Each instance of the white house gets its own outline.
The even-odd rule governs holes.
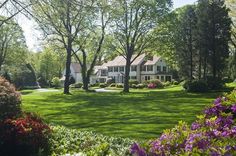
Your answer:
[[[135,80],[136,80],[141,83],[148,80],[157,79],[161,80],[163,82],[168,81],[172,81],[172,75],[168,66],[165,60],[159,56],[153,56],[151,57],[144,54],[142,54],[135,59],[131,65],[130,72],[130,79]],[[105,83],[108,79],[113,79],[115,83],[123,83],[124,81],[124,77],[126,61],[124,57],[122,56],[117,56],[116,58],[100,66],[95,66],[94,68],[94,72],[91,77],[90,79],[90,83],[93,84],[97,82]],[[82,82],[82,78],[81,69],[80,65],[77,63],[72,63],[71,66],[71,76],[75,78],[76,82]],[[137,56],[133,55],[132,59]]]
[[[142,82],[153,79],[158,79],[162,81],[162,82],[167,81],[172,81],[172,75],[168,66],[165,60],[159,56],[156,56],[150,57],[144,54],[142,54],[131,64],[130,75],[130,79],[135,80],[136,80],[141,83]],[[110,61],[104,65],[108,67],[108,78],[110,78],[114,79],[116,83],[123,83],[124,81],[125,66],[126,62],[125,58],[121,56],[117,56],[114,60]],[[132,58],[132,59],[137,56],[135,54]]]

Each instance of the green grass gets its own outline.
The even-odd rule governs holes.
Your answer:
[[[185,121],[189,123],[195,120],[195,116],[201,113],[204,107],[212,102],[215,98],[221,94],[220,92],[215,93],[193,94],[184,92],[181,87],[175,87],[159,90],[150,90],[146,89],[142,90],[132,90],[130,94],[116,93],[88,93],[81,91],[73,91],[71,95],[64,95],[60,92],[52,92],[42,93],[35,91],[23,91],[23,109],[26,111],[36,112],[49,122],[56,124],[63,125],[67,127],[94,131],[102,134],[116,136],[126,137],[138,139],[147,139],[154,138],[161,134],[164,129],[171,128],[181,120]]]

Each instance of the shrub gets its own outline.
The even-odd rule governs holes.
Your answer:
[[[83,85],[83,83],[79,82],[73,85],[75,86],[73,87],[77,88],[81,88]]]
[[[47,155],[49,154],[49,150],[48,137],[50,133],[50,128],[37,116],[33,114],[27,113],[29,114],[26,114],[22,117],[15,119],[7,119],[1,122],[0,125],[0,153],[3,155],[39,155],[39,153],[42,155]]]
[[[136,89],[137,89],[137,85],[135,84],[133,84],[129,87]]]
[[[6,118],[12,117],[20,114],[21,112],[20,103],[21,105],[21,98],[20,93],[19,93],[14,89],[16,88],[5,79],[1,77],[0,78],[0,121]]]
[[[129,80],[129,85],[132,89],[132,86],[134,86],[138,84],[139,82],[136,80]]]
[[[177,81],[172,81],[171,83],[174,85],[179,85],[179,82]]]
[[[151,89],[155,89],[157,87],[155,83],[150,83],[149,85],[148,83],[148,88]]]
[[[82,155],[95,156],[104,156],[108,155],[115,156],[122,156],[129,155],[129,148],[134,141],[129,139],[117,138],[113,137],[109,137],[93,133],[94,132],[80,131],[73,129],[68,129],[64,127],[60,126],[54,126],[53,128],[52,126],[53,132],[52,136],[50,139],[50,144],[52,144],[52,155],[65,155],[70,153],[71,155],[75,155],[79,153]]]
[[[167,81],[163,84],[166,88],[167,87],[171,85],[171,82]]]
[[[207,84],[209,89],[212,90],[218,90],[223,88],[224,86],[224,85],[223,81],[219,78],[207,77]]]
[[[57,77],[55,77],[52,79],[52,83],[53,87],[58,88],[61,86],[61,83],[59,78]]]
[[[97,83],[92,84],[89,86],[94,87],[99,87],[100,85],[101,84],[97,82]]]
[[[118,88],[123,88],[125,86],[121,83],[117,83],[116,86]]]
[[[183,87],[187,90],[185,91],[192,92],[206,92],[208,91],[208,87],[206,82],[202,80],[193,80],[195,81],[190,82],[192,81],[186,81],[186,82]]]
[[[215,100],[213,104],[212,104],[204,110],[204,114],[198,117],[198,119],[189,126],[185,122],[181,122],[174,128],[169,130],[165,130],[163,134],[158,138],[154,140],[147,142],[143,144],[134,143],[131,148],[131,154],[136,156],[169,155],[212,155],[216,156],[225,155],[236,155],[236,105],[236,90],[230,94],[224,97],[220,97]]]
[[[152,84],[156,86],[156,88],[163,88],[164,86],[162,82],[158,79],[152,79],[154,80],[150,80],[146,82],[148,87],[149,84]]]
[[[109,87],[116,87],[116,83],[112,83],[112,85],[111,83]]]
[[[104,83],[100,83],[99,87],[102,88],[106,88],[107,86],[108,85]]]
[[[139,84],[135,86],[138,88],[136,89],[141,89],[145,88],[145,85],[143,84]]]

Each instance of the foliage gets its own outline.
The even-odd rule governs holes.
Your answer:
[[[106,88],[107,86],[107,84],[105,83],[100,83],[99,87],[102,88]]]
[[[109,87],[116,87],[116,83],[111,83]]]
[[[132,85],[137,85],[139,82],[136,80],[129,80],[129,85],[132,89]]]
[[[208,90],[208,86],[207,82],[206,82],[203,80],[195,80],[191,81],[186,81],[183,86],[184,87],[186,91],[191,92],[207,92]]]
[[[154,89],[158,86],[154,83],[149,83],[147,87],[150,89]]]
[[[31,65],[28,65],[25,64],[23,65],[18,66],[18,71],[15,72],[12,77],[12,81],[15,85],[18,88],[22,89],[27,88],[25,89],[29,88],[33,89],[35,88],[39,88],[39,84],[38,84],[36,76],[34,71]],[[28,66],[29,66],[32,68],[28,68]]]
[[[47,155],[49,154],[49,150],[48,137],[51,131],[50,129],[38,116],[31,113],[27,113],[22,117],[21,117],[14,119],[9,118],[1,122],[0,123],[0,153],[3,155]]]
[[[79,82],[73,85],[75,86],[73,87],[77,88],[81,88],[83,85],[83,83]]]
[[[145,88],[145,84],[141,84],[143,83],[136,85],[137,90],[138,89],[142,89]]]
[[[21,112],[20,103],[21,105],[21,98],[20,93],[19,93],[14,89],[16,88],[5,79],[1,77],[0,78],[0,122],[3,119],[14,116],[19,115]]]
[[[86,131],[80,131],[73,129],[68,129],[64,127],[60,126],[53,126],[52,129],[53,129],[53,133],[51,139],[50,137],[50,142],[52,145],[52,155],[62,155],[69,154],[74,155],[78,153],[81,153],[85,155],[92,156],[97,155],[106,156],[104,155],[121,156],[128,155],[129,151],[129,148],[133,141],[134,140],[118,138],[105,136]]]
[[[172,81],[171,83],[174,85],[179,85],[179,82],[177,81]]]
[[[53,87],[58,88],[61,86],[61,82],[59,78],[58,77],[54,77],[52,80],[52,83]]]
[[[116,88],[123,88],[124,86],[125,85],[121,83],[117,83],[116,86]]]
[[[153,86],[155,88],[163,88],[164,86],[162,82],[158,79],[154,79],[152,80],[146,81],[145,83],[149,84],[147,85],[152,84],[149,86]]]
[[[136,143],[132,145],[131,149],[131,153],[136,156],[159,155],[236,155],[236,140],[235,142],[236,134],[236,125],[235,121],[236,117],[236,91],[232,92],[232,93],[216,99],[213,104],[206,108],[203,115],[198,116],[198,120],[192,123],[190,127],[184,122],[180,122],[175,128],[169,130],[165,130],[163,134],[157,139],[149,142],[142,146]]]
[[[171,82],[167,81],[166,82],[165,81],[163,85],[166,87],[170,86],[171,84]]]
[[[222,79],[217,77],[215,78],[211,77],[207,77],[207,84],[209,89],[212,90],[219,90],[223,88],[224,87],[224,83]]]

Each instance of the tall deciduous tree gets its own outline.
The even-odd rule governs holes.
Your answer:
[[[3,65],[8,65],[15,64],[15,62],[24,62],[26,54],[27,53],[25,40],[22,29],[21,28],[17,23],[12,20],[11,20],[7,22],[9,23],[7,24],[3,24],[0,28],[0,72],[1,70]]]
[[[115,6],[114,11],[112,33],[113,31],[115,42],[117,47],[116,51],[126,59],[125,73],[124,82],[124,92],[129,92],[129,83],[130,67],[132,63],[136,58],[147,50],[152,42],[150,33],[157,24],[159,19],[163,17],[168,12],[171,5],[171,1],[169,0],[156,1],[150,0],[143,1],[139,0],[128,0],[130,1],[122,0],[117,0],[113,2],[113,6]],[[131,57],[135,54],[135,57]]]
[[[91,7],[94,1],[72,0],[42,0],[38,1],[32,0],[33,4],[33,15],[40,26],[47,36],[49,38],[60,42],[63,46],[67,54],[66,59],[66,70],[64,88],[64,94],[69,94],[69,89],[70,81],[69,83],[70,76],[70,72],[71,58],[73,51],[73,46],[81,30],[85,28],[87,23],[85,22],[89,19],[88,14],[89,16]]]
[[[82,73],[83,87],[84,90],[88,91],[88,86],[90,79],[90,77],[94,70],[94,66],[95,66],[99,58],[100,55],[101,57],[102,46],[104,42],[106,30],[105,30],[110,20],[110,8],[111,6],[106,1],[100,0],[94,4],[92,11],[93,13],[93,18],[91,18],[90,23],[85,31],[81,31],[80,37],[79,35],[76,43],[78,47],[78,49],[77,50],[73,50],[75,57],[78,61],[82,69]]]

